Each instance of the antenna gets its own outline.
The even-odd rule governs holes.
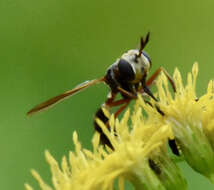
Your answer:
[[[139,54],[135,57],[137,58],[141,56],[142,52],[149,40],[150,32],[148,32],[146,36],[145,41],[143,37],[140,38],[140,45]]]

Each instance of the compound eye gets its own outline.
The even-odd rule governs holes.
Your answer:
[[[135,77],[135,73],[130,63],[127,61],[123,59],[120,59],[118,65],[119,72],[120,74],[120,78],[123,80],[133,80]]]
[[[151,66],[152,63],[149,55],[144,51],[142,53],[148,60]]]

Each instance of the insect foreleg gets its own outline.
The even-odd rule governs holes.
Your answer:
[[[176,89],[175,84],[172,78],[166,70],[162,67],[158,68],[146,82],[146,86],[152,86],[153,83],[157,77],[160,73],[162,70],[163,72],[166,76],[170,83],[172,87],[174,92],[176,92]]]

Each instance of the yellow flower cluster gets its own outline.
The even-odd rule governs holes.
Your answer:
[[[198,73],[198,65],[199,64],[195,63],[192,68],[192,72],[187,74],[187,83],[184,87],[182,80],[179,70],[176,68],[173,77],[176,88],[176,92],[173,96],[168,85],[166,76],[162,74],[157,82],[158,94],[159,100],[158,105],[165,115],[163,117],[156,114],[154,109],[149,106],[144,104],[143,100],[140,101],[143,106],[146,110],[150,118],[154,118],[155,113],[157,122],[164,124],[168,124],[172,129],[177,144],[181,150],[181,152],[184,156],[184,158],[191,167],[196,171],[204,175],[213,181],[214,173],[214,142],[213,138],[214,132],[214,85],[213,81],[209,82],[206,95],[205,94],[199,98],[196,95],[196,80]]]
[[[52,176],[53,188],[47,185],[42,179],[37,172],[33,170],[32,173],[39,183],[42,190],[50,190],[54,189],[59,190],[90,190],[103,189],[101,190],[113,189],[113,186],[115,179],[119,178],[119,188],[120,190],[124,189],[123,184],[123,179],[126,178],[133,182],[134,186],[145,187],[145,189],[164,189],[163,185],[162,185],[149,166],[148,159],[152,152],[160,151],[160,147],[164,145],[167,138],[172,137],[171,129],[166,125],[156,125],[151,122],[146,122],[145,118],[143,118],[141,109],[138,105],[131,118],[132,120],[131,129],[128,125],[129,115],[129,109],[125,114],[122,120],[120,121],[112,116],[110,119],[111,131],[107,130],[105,125],[100,121],[98,121],[101,127],[110,140],[115,150],[113,151],[107,147],[99,146],[99,134],[95,134],[92,140],[93,148],[93,152],[82,148],[80,143],[78,140],[76,131],[73,135],[73,141],[75,145],[75,152],[70,152],[68,160],[64,157],[62,158],[61,168],[47,150],[45,154],[48,162],[50,164]],[[32,190],[32,188],[27,184],[25,189]],[[118,131],[116,136],[114,131]]]
[[[166,76],[162,73],[157,82],[157,95],[158,102],[151,100],[151,104],[145,103],[143,99],[139,96],[132,115],[128,109],[120,121],[112,116],[105,110],[103,110],[105,114],[109,119],[110,130],[99,119],[97,122],[112,144],[113,150],[109,147],[100,145],[100,135],[96,132],[92,140],[93,151],[82,148],[76,132],[73,133],[73,141],[75,145],[75,151],[69,153],[68,159],[63,156],[61,167],[48,151],[44,152],[51,169],[53,187],[47,185],[36,171],[32,171],[33,176],[37,179],[42,190],[113,190],[115,185],[115,180],[118,181],[118,189],[124,190],[124,181],[128,180],[132,183],[136,190],[140,189],[145,190],[173,190],[186,189],[186,182],[180,173],[179,169],[169,156],[166,146],[169,139],[174,139],[179,152],[187,163],[196,171],[204,175],[214,182],[214,96],[214,82],[210,81],[208,86],[207,93],[199,98],[196,95],[196,80],[198,72],[198,66],[196,62],[192,67],[192,72],[187,75],[187,83],[184,87],[180,73],[176,68],[173,77],[176,88],[176,93],[171,93]],[[31,186],[27,184],[25,186],[27,190],[34,190]],[[146,112],[147,117],[141,113],[143,108]]]

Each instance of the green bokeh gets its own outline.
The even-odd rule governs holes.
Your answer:
[[[13,189],[22,190],[25,181],[38,187],[28,171],[33,167],[46,179],[50,178],[49,168],[44,159],[44,150],[47,149],[59,160],[73,148],[72,141],[72,134],[74,130],[78,131],[79,137],[84,147],[90,147],[90,140],[93,133],[92,120],[93,114],[99,106],[105,99],[108,89],[105,85],[97,85],[58,105],[49,111],[27,118],[25,114],[32,106],[73,87],[83,81],[103,76],[107,67],[113,63],[124,51],[138,46],[139,37],[151,31],[151,39],[146,49],[153,61],[153,71],[160,66],[165,67],[171,73],[176,66],[185,74],[190,70],[194,61],[198,61],[200,69],[198,84],[199,95],[205,91],[208,80],[214,76],[213,64],[214,60],[214,21],[214,0],[200,0],[160,1],[150,1],[94,0],[88,1],[82,0],[0,0],[0,76],[1,86],[0,113],[1,117],[0,124],[1,128],[0,147],[0,189],[8,190]],[[180,164],[188,180],[190,190],[195,189],[199,190],[204,189],[208,190],[212,188],[208,180],[194,172],[184,164]]]

